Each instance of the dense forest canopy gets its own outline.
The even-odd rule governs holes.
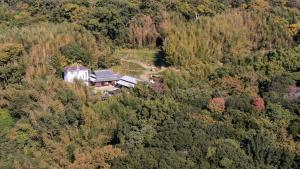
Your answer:
[[[81,168],[181,168],[217,169],[221,168],[258,169],[300,169],[300,1],[296,0],[1,0],[0,5],[0,168],[68,168],[72,169]],[[84,65],[93,70],[123,65],[126,56],[116,54],[119,49],[144,50],[157,50],[155,65],[163,65],[167,69],[160,73],[161,80],[157,86],[142,84],[133,89],[123,89],[114,96],[104,100],[100,95],[94,93],[92,87],[83,85],[80,81],[70,84],[64,82],[62,75],[64,67],[76,63]]]

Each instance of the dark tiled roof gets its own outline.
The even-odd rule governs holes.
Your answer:
[[[64,71],[74,71],[83,70],[87,70],[89,69],[84,66],[80,65],[72,65],[67,67],[66,68],[65,66]]]
[[[103,82],[112,81],[116,81],[120,79],[120,76],[112,71],[113,70],[97,70],[96,72],[95,70],[96,81],[94,82]]]

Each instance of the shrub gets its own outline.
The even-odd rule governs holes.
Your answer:
[[[91,58],[90,54],[77,43],[72,43],[60,48],[61,53],[71,62],[80,62],[86,65],[90,65],[91,63]]]
[[[246,112],[250,112],[252,111],[254,106],[251,105],[251,98],[249,96],[245,95],[233,95],[235,96],[231,96],[226,102],[226,108],[229,109],[235,109]]]
[[[23,53],[23,49],[21,45],[17,44],[1,44],[0,51],[0,87],[3,86],[5,87],[9,83],[18,83],[22,82],[23,77],[25,73],[25,67],[24,62],[22,57]]]
[[[295,139],[300,139],[300,119],[296,119],[292,121],[291,122],[288,128],[288,129],[290,133],[293,137]]]
[[[273,76],[271,83],[269,87],[269,91],[272,91],[277,92],[282,94],[283,93],[289,92],[288,91],[288,86],[295,84],[295,82],[291,77],[287,76],[275,76],[274,78]]]
[[[55,56],[52,56],[50,60],[50,65],[55,69],[55,73],[57,76],[58,77],[62,77],[63,73],[63,69],[59,58],[56,54]]]
[[[300,115],[300,100],[298,99],[294,99],[296,100],[284,100],[282,104],[284,108],[288,109],[289,111],[297,115]]]
[[[278,148],[274,143],[276,138],[274,134],[267,131],[262,130],[257,133],[258,134],[253,134],[242,142],[242,147],[244,148],[246,153],[252,158],[256,166],[256,168],[291,168],[293,159],[293,155],[286,149],[282,148]]]
[[[115,57],[111,56],[107,57],[100,57],[98,63],[98,67],[103,68],[105,69],[110,68],[114,66],[120,65],[121,61],[120,58]]]
[[[225,99],[223,98],[214,98],[209,100],[209,104],[208,106],[211,111],[216,112],[223,112],[225,109]]]
[[[13,126],[14,122],[13,118],[11,116],[7,110],[1,109],[0,110],[0,134],[1,138],[3,133],[4,134],[9,128]]]
[[[254,105],[256,109],[262,112],[265,111],[265,102],[263,98],[259,97],[256,97],[258,98],[254,98],[252,101],[253,106]]]
[[[286,109],[284,109],[281,105],[275,104],[268,104],[267,109],[267,115],[273,120],[279,120],[283,119],[287,120],[291,118],[292,116],[291,112],[290,112]]]

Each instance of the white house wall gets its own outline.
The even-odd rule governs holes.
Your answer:
[[[89,74],[88,70],[80,70],[76,71],[65,71],[64,74],[64,80],[67,82],[72,82],[70,83],[74,82],[75,79],[84,81],[87,85],[88,84]]]

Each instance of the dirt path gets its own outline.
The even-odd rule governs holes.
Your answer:
[[[121,59],[121,61],[127,62],[134,63],[139,65],[145,69],[142,74],[141,74],[139,78],[142,80],[146,81],[150,81],[149,80],[152,74],[153,75],[154,75],[164,71],[165,69],[166,71],[166,67],[160,67],[160,68],[153,66],[155,65],[150,65],[140,61],[124,59]]]

